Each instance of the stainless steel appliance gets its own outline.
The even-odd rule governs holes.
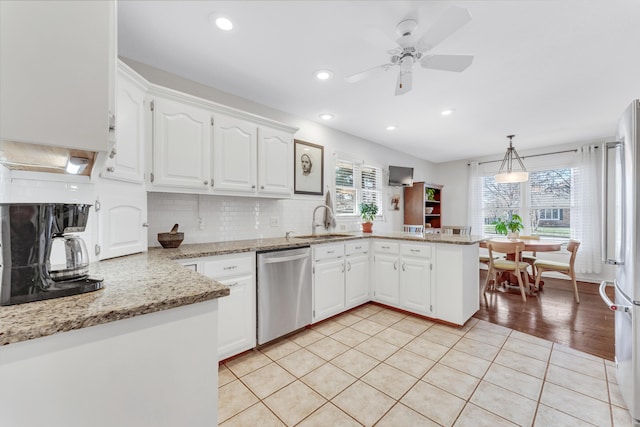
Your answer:
[[[257,325],[257,338],[258,346],[310,324],[312,320],[312,285],[311,252],[309,247],[286,250],[258,253],[257,258]]]
[[[68,233],[83,232],[86,226],[90,205],[84,204],[52,204],[18,203],[16,204],[0,204],[0,280],[0,305],[16,304],[71,295],[96,290],[102,287],[102,278],[89,277],[89,259],[85,244],[81,238]],[[52,264],[50,259],[53,245],[60,242],[63,247],[65,262],[60,264]]]
[[[638,128],[640,121],[640,100],[635,100],[625,111],[619,122],[616,142],[606,143],[603,152],[603,259],[608,264],[616,265],[615,282],[601,282],[600,295],[610,308],[615,311],[615,346],[618,384],[625,401],[630,411],[634,426],[640,426],[640,245],[640,205],[638,196],[640,177],[640,139]],[[613,286],[615,290],[615,302],[611,301],[604,291],[607,286]]]

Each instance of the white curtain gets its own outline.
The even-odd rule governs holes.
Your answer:
[[[467,222],[471,227],[471,234],[481,236],[484,234],[482,204],[482,183],[479,165],[477,161],[475,161],[470,163],[469,168],[468,191],[468,217]]]
[[[602,202],[599,178],[600,150],[594,145],[586,145],[578,148],[578,166],[574,169],[573,180],[571,219],[571,238],[581,241],[575,263],[576,273],[597,274],[601,272],[601,233],[600,206]]]

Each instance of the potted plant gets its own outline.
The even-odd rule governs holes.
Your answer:
[[[372,227],[375,216],[378,212],[378,206],[373,203],[361,203],[359,206],[361,219],[362,218],[365,222],[362,223],[362,228],[363,232],[368,233],[372,233]]]
[[[435,200],[435,189],[426,187],[428,188],[425,189],[425,193],[428,201],[433,201]]]
[[[511,239],[517,239],[519,236],[519,231],[523,229],[524,227],[522,219],[518,214],[512,214],[510,217],[506,212],[502,218],[497,219],[492,223],[494,224],[496,233],[504,235]]]

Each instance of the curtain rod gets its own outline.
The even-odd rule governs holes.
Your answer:
[[[574,153],[578,151],[578,149],[569,149],[571,150],[566,150],[553,152],[537,154],[526,156],[521,156],[520,158],[524,160],[524,159],[529,158],[543,156],[558,154],[573,152],[575,152]],[[492,163],[500,162],[504,159],[499,159],[501,160],[495,160],[480,162],[477,164],[480,165]],[[598,149],[598,146],[594,147]],[[471,163],[466,164],[469,166],[470,164]]]

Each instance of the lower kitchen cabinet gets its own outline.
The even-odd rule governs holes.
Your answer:
[[[376,241],[374,245],[374,291],[373,300],[419,314],[428,315],[433,315],[432,290],[432,274],[433,270],[432,253],[432,247],[428,244],[412,244],[389,241]]]
[[[231,295],[219,299],[218,358],[222,360],[256,347],[256,291],[255,268],[255,252],[248,253],[223,255],[211,257],[183,260],[179,262],[187,268],[194,269],[202,274],[229,286]]]
[[[355,242],[320,245],[313,245],[313,323],[322,320],[368,301],[370,297],[369,286],[369,243],[363,240],[359,240]]]
[[[358,241],[358,242],[345,244],[345,308],[349,309],[364,303],[370,300],[370,266],[369,245],[369,241]]]

